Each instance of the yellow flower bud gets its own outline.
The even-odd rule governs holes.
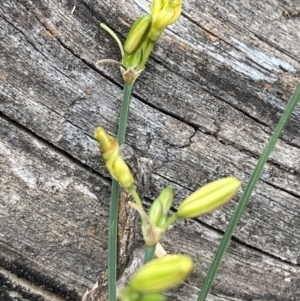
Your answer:
[[[235,195],[241,184],[241,183],[237,178],[233,177],[228,177],[226,178],[220,179],[210,183],[202,187],[193,193],[187,198],[182,202],[177,211],[177,217],[182,218],[191,218],[199,216],[210,212],[219,207],[223,205],[227,202]]]
[[[97,127],[94,135],[95,139],[99,142],[101,149],[103,153],[107,153],[111,152],[111,150],[115,148],[117,144],[116,139],[108,134],[106,132],[102,127]]]
[[[181,14],[181,5],[180,5],[174,8],[174,10],[173,17],[169,20],[169,24],[167,25],[170,25],[177,21]]]
[[[131,54],[137,51],[147,36],[149,32],[151,26],[152,16],[149,14],[143,16],[136,20],[131,29],[128,35],[124,45],[124,50],[127,54]]]
[[[129,188],[131,188],[134,184],[134,179],[130,170],[128,166],[122,158],[121,156],[118,156],[116,160],[114,162],[112,168],[113,175],[115,179],[119,182],[120,185],[128,189]]]
[[[149,218],[155,226],[160,226],[166,221],[168,212],[169,212],[171,206],[173,201],[173,189],[171,186],[167,186],[167,187],[163,189],[157,199],[156,198],[151,206],[149,213]]]
[[[153,0],[150,4],[150,8],[151,12],[153,15],[159,12],[163,7],[166,1],[162,0]]]
[[[148,263],[141,268],[133,277],[129,285],[137,291],[151,293],[160,292],[167,289],[171,288],[175,286],[184,280],[191,272],[193,267],[193,263],[189,256],[183,255],[167,255],[167,256],[153,260]]]
[[[151,222],[156,226],[158,226],[159,225],[161,220],[163,216],[163,208],[160,200],[158,199],[156,199],[151,206],[150,210],[148,215]]]
[[[120,184],[122,186],[126,188],[131,188],[134,184],[134,179],[127,165],[120,155],[119,145],[116,139],[108,134],[106,132],[103,128],[97,127],[94,135],[95,139],[99,142],[101,149],[103,153],[103,157],[106,162],[106,166],[112,177],[116,179]]]
[[[170,24],[169,22],[173,19],[174,15],[174,8],[173,8],[168,4],[163,7],[161,11],[154,15],[153,14],[153,19],[151,28],[149,34],[149,38],[153,41],[157,41],[165,28]]]
[[[150,8],[152,13],[152,25],[149,34],[149,40],[150,38],[154,42],[158,40],[164,29],[169,25],[173,24],[179,17],[181,13],[181,0],[177,0],[171,2],[167,0],[160,0],[162,1],[156,0],[158,1],[154,1],[150,4]]]
[[[166,299],[164,295],[160,293],[151,293],[149,294],[145,294],[138,300],[141,301],[165,301],[165,299]],[[132,301],[131,299],[130,301]]]
[[[169,211],[172,205],[173,201],[174,194],[173,189],[173,188],[174,187],[168,186],[162,190],[158,198],[159,198],[162,204],[163,210],[164,215],[168,214]]]

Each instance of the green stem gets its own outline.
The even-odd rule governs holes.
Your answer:
[[[120,194],[119,189],[119,185],[117,181],[113,179],[112,181],[111,192],[110,214],[109,225],[109,230],[108,253],[108,301],[116,301],[116,285],[117,253],[117,231],[118,219],[119,197]]]
[[[129,188],[128,190],[132,196],[135,202],[138,206],[142,208],[143,206],[142,207],[142,202],[137,192],[133,186],[130,190]]]
[[[166,230],[167,230],[169,226],[175,222],[178,218],[176,214],[176,213],[174,214],[167,220],[163,226],[163,229]]]
[[[124,144],[125,140],[125,136],[127,124],[128,115],[130,102],[133,86],[133,85],[134,84],[125,82],[124,86],[124,90],[122,106],[121,108],[120,119],[119,124],[117,137],[119,145],[120,145]]]
[[[155,252],[156,245],[145,245],[145,251],[144,264],[145,264],[151,261],[152,260],[153,260]]]
[[[112,182],[111,191],[110,215],[109,224],[109,231],[108,254],[108,301],[116,301],[116,284],[117,256],[117,234],[119,201],[120,191],[119,185],[117,181],[113,179]],[[128,116],[130,102],[133,84],[125,83],[124,88],[123,100],[122,105],[121,111],[117,137],[119,145],[123,144],[125,140],[125,136]]]
[[[118,45],[121,53],[121,57],[122,56],[124,55],[124,51],[123,46],[119,38],[118,37],[111,28],[109,28],[106,24],[102,23],[100,23],[100,27],[107,31],[110,35],[114,38]]]
[[[286,107],[286,108],[275,129],[274,133],[270,139],[253,172],[251,176],[243,194],[229,223],[218,249],[213,260],[200,292],[198,299],[198,301],[205,301],[206,298],[216,274],[224,254],[228,246],[233,233],[240,218],[247,204],[254,187],[260,176],[264,166],[273,149],[275,144],[288,121],[292,113],[300,99],[300,85],[298,85],[296,90]]]

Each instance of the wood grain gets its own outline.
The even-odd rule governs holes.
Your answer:
[[[140,14],[148,10],[149,0],[100,1],[2,0],[0,7],[1,50],[0,55],[0,163],[0,218],[0,295],[3,300],[79,300],[106,269],[110,177],[106,171],[93,135],[95,126],[103,126],[112,134],[116,133],[122,96],[122,79],[118,69],[111,65],[94,66],[97,60],[107,58],[120,59],[119,48],[107,33],[99,28],[99,22],[105,22],[124,40],[131,24]],[[181,19],[169,28],[157,44],[146,69],[136,83],[131,104],[126,141],[134,149],[135,155],[153,160],[153,177],[144,202],[149,205],[163,187],[172,184],[175,189],[174,209],[191,192],[207,182],[228,175],[234,175],[246,183],[261,153],[300,77],[300,17],[285,18],[282,13],[297,5],[297,1],[220,1],[184,0]],[[300,299],[300,112],[299,107],[293,115],[266,167],[236,232],[208,300],[254,301],[295,301]],[[170,300],[192,300],[196,295],[238,199],[238,196],[230,204],[212,214],[191,221],[176,223],[161,242],[168,252],[188,253],[195,259],[196,268],[188,284],[168,293]],[[138,264],[141,255],[130,261],[128,269]],[[141,254],[138,246],[134,254]]]

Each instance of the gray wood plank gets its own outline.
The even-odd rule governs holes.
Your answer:
[[[94,127],[101,125],[111,133],[116,132],[122,96],[122,79],[117,68],[110,65],[94,66],[97,60],[103,58],[120,59],[118,47],[108,34],[99,28],[99,22],[105,22],[124,39],[133,20],[148,8],[147,0],[125,1],[8,1],[4,0],[0,6],[1,50],[0,54],[1,174],[0,273],[8,283],[19,283],[20,290],[10,294],[27,298],[25,292],[41,300],[80,300],[85,290],[91,287],[105,267],[109,202],[109,179],[93,136]],[[190,192],[209,181],[228,175],[234,175],[246,183],[262,150],[265,145],[300,77],[299,44],[300,18],[283,18],[282,11],[296,4],[292,1],[212,1],[208,2],[188,0],[183,2],[183,14],[178,23],[171,26],[157,44],[146,69],[136,83],[128,124],[127,142],[132,146],[136,154],[153,160],[153,177],[145,202],[149,205],[163,186],[173,184],[176,194],[173,210]],[[300,207],[299,202],[300,172],[300,110],[298,107],[265,169],[257,188],[235,234],[232,243],[208,300],[298,300],[300,283]],[[223,232],[231,216],[237,201],[239,197],[215,213],[190,222],[176,224],[164,239],[164,245],[169,252],[187,252],[197,261],[196,269],[188,285],[179,288],[179,294],[171,291],[170,298],[187,300],[195,297]],[[34,280],[31,275],[39,275]],[[71,15],[75,3],[76,9]]]

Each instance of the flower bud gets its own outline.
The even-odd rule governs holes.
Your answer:
[[[166,215],[169,211],[172,205],[173,201],[174,194],[173,191],[173,187],[169,186],[168,186],[162,190],[158,198],[161,202],[163,210],[163,214]]]
[[[210,183],[202,187],[193,193],[187,198],[182,202],[177,211],[177,217],[182,218],[193,218],[210,212],[219,207],[223,205],[227,202],[235,195],[241,184],[239,180],[234,177],[228,177],[226,178],[220,179]]]
[[[150,4],[150,8],[152,13],[152,25],[149,33],[149,37],[153,42],[157,41],[165,28],[170,25],[174,23],[179,17],[181,13],[181,0],[177,0],[171,2],[167,0],[162,0],[164,1],[154,1]]]
[[[150,4],[150,9],[152,14],[154,15],[160,11],[163,7],[166,1],[162,0],[153,0]]]
[[[138,300],[141,301],[165,301],[165,299],[166,299],[164,295],[160,293],[148,293],[150,294],[145,294]]]
[[[148,215],[150,220],[155,226],[159,225],[161,220],[163,216],[163,210],[162,205],[159,199],[156,199],[151,206],[150,210]]]
[[[141,62],[142,56],[142,52],[140,48],[137,51],[131,54],[130,55],[125,52],[122,58],[122,64],[127,67],[130,68],[136,68],[139,64]]]
[[[111,152],[116,146],[117,144],[116,139],[108,134],[106,132],[102,127],[97,127],[94,135],[95,139],[99,142],[101,149],[104,154],[107,153]]]
[[[169,22],[172,18],[173,20],[174,12],[174,8],[168,5],[165,5],[161,11],[153,17],[153,20],[149,35],[149,38],[153,41],[157,41],[165,28],[169,25]]]
[[[129,189],[130,188],[134,185],[134,179],[127,164],[125,162],[121,156],[118,156],[116,160],[114,162],[112,168],[113,175],[115,179],[119,182],[119,184],[125,188]]]
[[[151,293],[160,292],[167,289],[171,288],[175,286],[184,280],[191,272],[193,267],[193,263],[189,256],[183,255],[167,255],[167,256],[153,260],[148,263],[141,268],[133,277],[129,285],[137,291]]]
[[[122,186],[126,188],[131,188],[134,184],[134,179],[130,171],[128,166],[125,162],[120,155],[119,145],[116,139],[108,134],[106,132],[103,128],[97,127],[94,135],[95,139],[99,142],[101,149],[103,153],[103,157],[106,162],[106,166],[112,177],[116,179],[120,184]]]
[[[131,29],[128,35],[124,45],[124,50],[127,54],[131,54],[137,51],[147,36],[149,32],[151,26],[152,16],[149,14],[143,16],[136,20]]]
[[[164,188],[161,192],[157,199],[156,198],[151,206],[149,213],[149,218],[154,225],[158,227],[160,226],[166,221],[168,213],[173,201],[173,189],[171,186],[167,186],[169,187]]]

